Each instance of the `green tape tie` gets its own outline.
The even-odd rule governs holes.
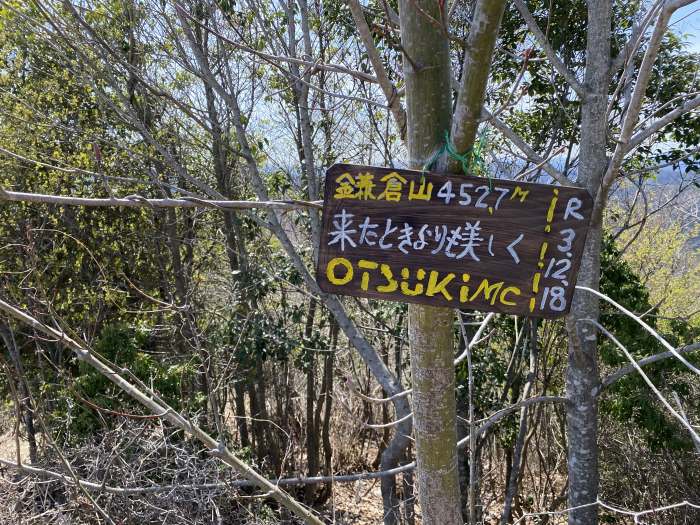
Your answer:
[[[467,175],[472,171],[479,171],[487,175],[490,190],[493,191],[492,177],[488,174],[481,152],[483,151],[486,141],[486,134],[482,133],[476,146],[464,154],[460,154],[456,149],[454,144],[451,139],[449,130],[445,130],[444,135],[444,141],[442,145],[431,157],[424,165],[422,171],[425,172],[430,170],[438,159],[446,152],[451,158],[460,163],[464,174]]]

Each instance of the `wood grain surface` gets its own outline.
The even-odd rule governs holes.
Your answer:
[[[324,292],[371,298],[542,317],[557,317],[568,313],[587,231],[593,202],[588,192],[582,189],[461,175],[448,175],[390,168],[337,164],[329,168],[326,174],[321,243],[316,271],[319,284]]]

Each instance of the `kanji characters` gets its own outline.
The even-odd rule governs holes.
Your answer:
[[[367,172],[357,174],[356,183],[356,189],[357,187],[356,198],[359,200],[375,200],[376,198],[373,193],[373,188],[377,185],[373,182],[374,178],[374,175],[368,172]]]
[[[378,197],[378,199],[383,199],[389,201],[399,202],[401,198],[402,194],[403,185],[407,182],[405,178],[395,172],[392,172],[379,179],[385,183],[385,190]]]
[[[333,227],[329,234],[328,246],[338,245],[341,252],[353,248],[371,247],[382,250],[397,250],[406,255],[429,250],[432,255],[443,255],[451,259],[459,260],[467,258],[480,263],[483,256],[496,257],[501,250],[505,250],[515,264],[519,264],[520,257],[516,249],[525,236],[521,233],[517,238],[499,241],[499,234],[482,233],[481,221],[469,222],[451,227],[445,224],[412,224],[408,222],[396,223],[391,217],[374,222],[370,216],[357,217],[343,208],[340,213],[333,215],[332,223]]]
[[[475,261],[480,261],[474,250],[485,239],[479,236],[481,230],[480,221],[476,221],[475,223],[465,222],[466,225],[458,227],[450,232],[450,236],[447,247],[445,249],[445,255],[452,258],[461,259],[468,255]],[[462,247],[462,251],[458,253],[451,252],[452,248],[457,246]]]
[[[347,173],[343,173],[335,181],[337,185],[334,196],[334,199],[351,199],[355,198],[355,180],[351,174]]]
[[[377,185],[374,181],[375,175],[370,172],[361,172],[355,175],[345,172],[335,179],[336,185],[333,199],[374,200],[383,200],[397,202],[401,200],[403,188],[407,180],[396,172],[392,172],[382,177],[380,181],[384,183],[384,190],[378,195],[375,194],[375,189]],[[430,184],[430,190],[433,190]],[[428,201],[430,197],[428,194]]]
[[[334,230],[329,234],[332,238],[328,243],[329,246],[339,243],[341,251],[345,251],[345,245],[346,241],[352,248],[356,247],[356,244],[350,235],[358,232],[354,229],[350,229],[354,215],[347,213],[345,209],[343,209],[340,214],[335,214],[333,224]]]
[[[432,194],[433,188],[433,184],[429,182],[426,185],[426,180],[424,177],[421,179],[421,183],[417,190],[415,187],[415,181],[410,181],[408,200],[421,200],[430,201]]]
[[[335,181],[337,185],[335,190],[334,199],[375,200],[373,190],[376,185],[373,181],[375,176],[371,173],[367,172],[360,173],[355,177],[346,172],[340,175]]]

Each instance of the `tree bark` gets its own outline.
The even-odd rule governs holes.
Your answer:
[[[566,378],[568,458],[569,489],[568,506],[575,507],[595,503],[598,495],[599,475],[597,435],[598,431],[598,401],[596,393],[600,383],[597,356],[596,328],[582,319],[597,319],[599,315],[599,300],[591,294],[576,291],[573,298],[571,310],[566,320],[568,336],[568,365]],[[578,183],[596,197],[607,165],[606,146],[607,121],[606,114],[609,84],[611,17],[611,0],[588,0],[588,25],[584,87],[586,92],[581,107],[581,135]],[[600,256],[602,232],[602,211],[592,217],[578,276],[578,284],[598,289],[600,274]],[[571,511],[567,522],[571,525],[593,525],[597,523],[598,511],[597,504]]]
[[[471,23],[463,62],[462,75],[457,102],[455,107],[452,131],[452,140],[457,150],[464,153],[470,151],[474,144],[485,98],[486,88],[498,33],[505,6],[505,0],[478,0]],[[457,169],[455,164],[451,169]]]
[[[243,448],[250,447],[251,444],[249,436],[247,420],[245,404],[245,387],[242,379],[238,378],[234,382],[233,388],[234,392],[234,399],[236,419],[239,436],[240,446]]]
[[[335,352],[337,351],[337,344],[339,328],[335,321],[331,316],[330,323],[330,352],[324,357],[323,378],[321,393],[323,400],[323,421],[321,433],[322,437],[322,444],[324,460],[324,475],[329,476],[332,474],[332,446],[330,434],[333,394],[333,372]],[[327,483],[317,501],[319,503],[324,503],[331,496],[333,489],[333,483]],[[321,406],[317,407],[317,419],[320,419]],[[317,429],[320,425],[317,422]]]
[[[413,413],[417,468],[416,474],[424,525],[457,525],[462,523],[457,470],[453,330],[453,309],[409,305],[409,333],[413,390]],[[404,72],[406,81],[407,131],[409,163],[412,168],[422,168],[439,145],[445,132],[451,129],[451,73],[445,14],[439,3],[431,0],[401,0],[400,4],[401,40],[404,52]],[[444,24],[444,32],[427,21],[425,13]]]

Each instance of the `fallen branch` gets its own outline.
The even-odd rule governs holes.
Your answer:
[[[227,482],[223,482],[196,484],[177,484],[159,485],[144,487],[117,487],[80,479],[79,484],[85,489],[125,496],[130,496],[180,491],[217,490],[215,489],[250,487],[258,485],[250,480],[234,480]],[[380,478],[394,475],[415,469],[415,461],[405,465],[392,469],[381,471],[341,475],[306,477],[297,477],[267,480],[271,484],[282,486],[307,485],[335,482],[344,483]],[[17,463],[0,457],[0,465],[44,479],[53,479],[64,482],[70,485],[75,485],[75,480],[71,477],[52,470]]]

